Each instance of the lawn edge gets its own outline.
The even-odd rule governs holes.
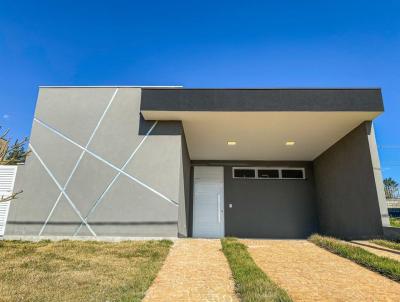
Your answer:
[[[400,251],[400,243],[392,241],[381,239],[373,239],[368,241],[374,244],[388,248],[395,250]]]
[[[242,301],[250,301],[254,302],[263,301],[269,301],[292,302],[292,300],[286,291],[280,287],[268,277],[266,273],[258,267],[249,253],[246,245],[233,238],[223,238],[221,240],[222,250],[227,260],[231,270],[235,285],[235,292],[238,298]],[[257,294],[259,296],[253,296]]]
[[[146,241],[148,240],[143,241],[144,244],[153,243],[155,243],[161,245],[166,245],[167,247],[167,251],[164,257],[160,259],[160,263],[159,265],[153,273],[153,274],[148,276],[148,282],[144,284],[145,287],[138,298],[139,298],[141,302],[145,297],[148,291],[154,282],[164,265],[166,260],[169,255],[174,244],[174,241],[173,241],[169,239],[153,240],[154,239]],[[130,301],[134,301],[132,297],[128,295],[128,296],[123,297],[123,295],[120,299],[121,302]],[[143,271],[143,268],[139,269]],[[146,266],[149,267],[148,263]],[[154,263],[151,264],[154,265]]]
[[[317,234],[313,234],[307,239],[317,246],[326,250],[334,254],[349,260],[363,267],[390,279],[396,282],[400,282],[400,262],[390,258],[376,255],[366,250],[361,247],[355,246],[332,237],[328,237]]]

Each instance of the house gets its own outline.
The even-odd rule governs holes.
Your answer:
[[[369,238],[382,236],[384,227],[389,225],[386,203],[372,121],[382,113],[384,108],[380,89],[186,89],[179,87],[40,87],[30,141],[32,153],[17,175],[16,188],[25,190],[20,199],[11,205],[5,235],[39,236],[216,237],[230,236],[264,238],[303,238],[315,232],[345,238]]]

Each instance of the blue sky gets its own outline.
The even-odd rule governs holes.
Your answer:
[[[382,87],[386,112],[374,122],[384,175],[400,179],[400,1],[219,1],[115,1],[0,1],[0,125],[11,130],[14,138],[29,135],[39,85],[183,85],[187,87]]]

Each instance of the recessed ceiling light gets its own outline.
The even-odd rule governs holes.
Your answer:
[[[227,141],[227,145],[229,146],[233,146],[237,144],[237,142],[235,141]]]
[[[295,145],[295,142],[293,141],[289,141],[284,144],[287,146],[291,146]]]

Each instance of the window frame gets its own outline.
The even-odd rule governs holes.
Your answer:
[[[282,174],[281,175],[281,170],[276,168],[262,167],[257,167],[255,171],[256,173],[257,179],[280,179]],[[268,170],[277,171],[278,173],[278,177],[260,177],[259,175],[259,171],[261,170]]]
[[[232,167],[232,177],[233,179],[237,179],[264,180],[305,180],[306,178],[305,168],[303,167],[274,167],[266,166],[248,167],[242,166],[244,167]],[[282,175],[282,170],[301,170],[304,177],[300,178],[283,178]],[[258,174],[258,170],[278,170],[278,178],[269,178],[259,177]],[[239,169],[254,170],[255,172],[255,177],[235,177],[235,170],[241,170]]]
[[[255,179],[257,177],[257,173],[258,171],[251,167],[247,168],[243,167],[238,169],[234,169],[232,170],[233,176],[234,178],[241,179]],[[254,177],[236,177],[235,174],[235,170],[250,170],[254,171]]]

